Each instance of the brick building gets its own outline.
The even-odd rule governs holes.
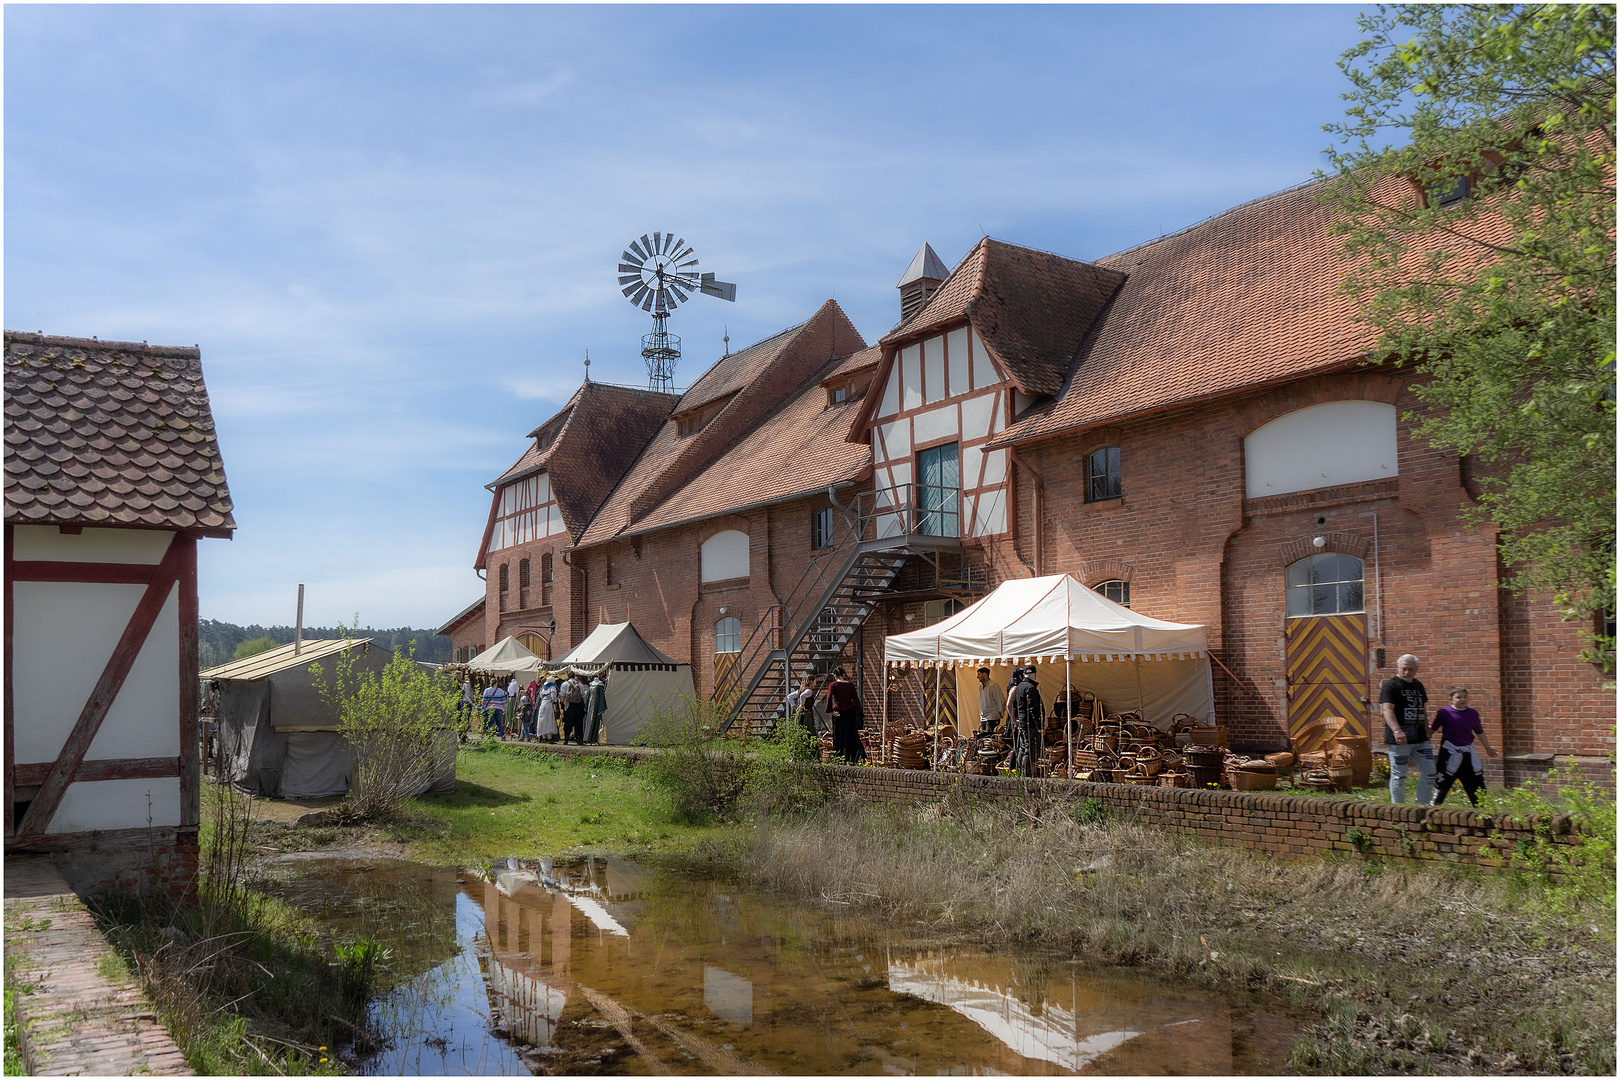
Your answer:
[[[1414,440],[1409,415],[1423,413],[1409,373],[1365,364],[1372,338],[1339,288],[1347,267],[1311,184],[1243,205],[1184,231],[1091,264],[984,239],[950,272],[925,245],[900,283],[902,321],[870,349],[831,301],[802,325],[720,361],[682,396],[567,552],[575,586],[566,623],[574,641],[600,621],[631,619],[662,650],[693,661],[701,694],[738,700],[761,717],[779,700],[783,676],[859,655],[869,710],[877,707],[883,636],[937,619],[1008,577],[1069,571],[1119,602],[1158,617],[1208,626],[1218,713],[1239,746],[1277,748],[1301,724],[1326,712],[1350,717],[1381,742],[1376,690],[1402,652],[1417,653],[1435,706],[1451,684],[1468,685],[1513,781],[1570,758],[1608,776],[1615,707],[1602,673],[1580,662],[1581,637],[1543,597],[1519,597],[1502,590],[1494,530],[1464,524],[1478,494],[1471,461]],[[484,600],[483,641],[516,623],[495,611],[493,585]],[[914,707],[929,688],[904,682],[891,709]]]

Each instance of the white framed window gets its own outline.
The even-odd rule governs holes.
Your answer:
[[[1287,614],[1289,618],[1364,612],[1364,561],[1348,554],[1322,553],[1309,556],[1290,565],[1286,573]]]
[[[741,624],[739,619],[732,617],[726,617],[717,622],[715,628],[715,654],[737,653],[741,652]]]
[[[1130,604],[1130,582],[1120,579],[1113,579],[1101,582],[1093,586],[1094,590],[1109,600],[1128,608]]]

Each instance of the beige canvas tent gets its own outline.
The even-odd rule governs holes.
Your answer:
[[[955,678],[959,702],[978,702],[977,667],[991,667],[993,681],[1005,688],[1012,667],[1034,665],[1044,701],[1055,701],[1067,686],[1096,693],[1112,712],[1140,709],[1148,723],[1167,730],[1176,714],[1188,714],[1201,724],[1214,724],[1213,685],[1203,626],[1158,620],[1112,602],[1068,574],[1006,581],[990,595],[937,624],[885,639],[886,664],[937,669],[941,678]],[[976,715],[976,705],[963,706],[969,715]]]
[[[532,677],[545,667],[545,662],[513,637],[509,635],[468,661],[465,666],[472,671],[491,675]]]
[[[635,741],[645,722],[661,709],[690,708],[696,696],[690,664],[669,657],[646,641],[631,623],[600,624],[588,637],[566,655],[544,667],[560,673],[571,669],[586,677],[602,677],[608,702],[603,719],[602,742],[624,745]]]

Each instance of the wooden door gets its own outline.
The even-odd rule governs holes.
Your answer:
[[[1288,722],[1291,739],[1305,725],[1324,715],[1345,717],[1350,722],[1345,734],[1368,735],[1366,613],[1356,613],[1293,618],[1286,623]]]

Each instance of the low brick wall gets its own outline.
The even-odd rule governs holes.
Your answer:
[[[1465,809],[1388,804],[1288,794],[1202,790],[951,774],[881,768],[839,766],[828,768],[835,791],[878,802],[938,800],[956,791],[958,798],[992,800],[1037,798],[1096,801],[1114,814],[1219,844],[1266,852],[1283,858],[1318,855],[1333,851],[1354,852],[1419,863],[1454,860],[1489,868],[1504,866],[1518,841],[1533,839],[1541,822],[1513,823]],[[1560,815],[1548,822],[1554,843],[1574,845],[1580,841],[1568,817]]]
[[[1115,814],[1221,845],[1265,852],[1281,857],[1300,857],[1342,851],[1417,863],[1451,860],[1487,868],[1504,867],[1518,842],[1534,839],[1543,824],[1538,820],[1516,823],[1461,808],[1391,804],[1274,792],[1235,792],[969,775],[872,767],[824,766],[832,791],[880,803],[937,801],[949,795],[972,800],[1093,800]],[[605,756],[629,759],[633,764],[659,751],[642,747],[572,746],[527,743],[521,745],[565,757]],[[1547,823],[1554,843],[1574,845],[1581,840],[1569,817],[1561,814]]]
[[[193,828],[157,827],[46,835],[38,847],[51,856],[60,873],[79,895],[90,897],[109,892],[161,892],[179,898],[195,889],[198,869],[198,830]]]

